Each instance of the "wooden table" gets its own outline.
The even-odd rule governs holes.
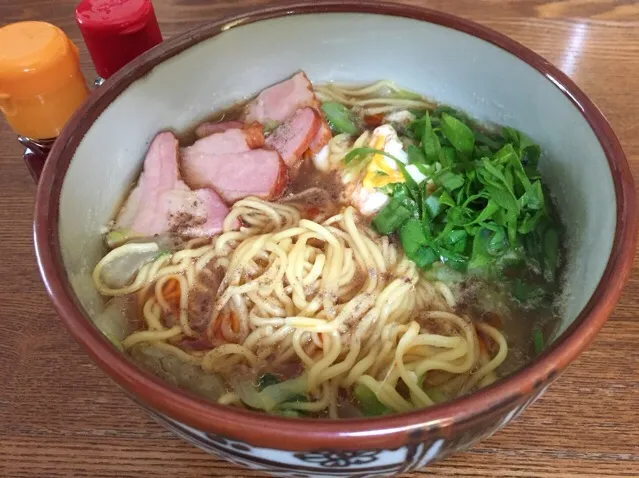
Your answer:
[[[35,187],[20,158],[21,150],[5,123],[0,126],[0,477],[148,477],[260,476],[205,454],[168,433],[132,403],[88,358],[62,327],[47,297],[37,272],[32,242],[32,215]],[[635,270],[616,310],[594,344],[522,418],[476,448],[433,466],[424,476],[506,477],[639,476],[639,270]],[[542,55],[570,75],[605,113],[619,137],[636,176],[639,170],[639,1],[569,0],[558,1],[438,0],[424,3],[477,21],[511,36]],[[203,22],[269,3],[262,0],[154,0],[165,39]],[[74,1],[1,0],[0,23],[37,19],[52,22],[63,28],[80,48],[86,78],[94,77],[88,56],[73,19]]]

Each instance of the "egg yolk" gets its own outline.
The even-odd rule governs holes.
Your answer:
[[[398,171],[389,166],[384,155],[376,154],[372,159],[367,169],[367,173],[363,181],[363,186],[368,189],[379,188],[392,183],[403,182],[404,180],[403,176],[400,171]],[[374,138],[371,142],[371,147],[380,150],[384,150],[386,139],[383,135]]]

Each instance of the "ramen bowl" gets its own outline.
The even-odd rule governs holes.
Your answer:
[[[636,241],[637,222],[635,188],[623,151],[609,124],[585,94],[565,75],[536,54],[499,33],[450,15],[418,8],[372,2],[345,2],[325,4],[305,4],[264,10],[205,25],[167,41],[132,62],[93,93],[58,138],[40,177],[35,216],[35,243],[42,277],[62,321],[97,364],[131,397],[168,428],[199,447],[233,462],[280,476],[385,476],[410,471],[469,447],[503,427],[534,402],[591,341],[607,319],[630,272]],[[313,82],[369,82],[383,78],[460,109],[481,120],[509,125],[526,132],[545,150],[540,167],[565,220],[568,249],[563,309],[560,324],[544,352],[521,370],[477,392],[430,408],[379,418],[341,420],[281,418],[214,404],[181,390],[138,368],[97,330],[92,321],[104,303],[91,283],[91,271],[104,253],[101,231],[139,172],[148,143],[160,129],[182,130],[211,113],[297,72],[303,69]]]

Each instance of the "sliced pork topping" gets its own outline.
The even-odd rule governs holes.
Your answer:
[[[195,133],[198,138],[203,138],[211,135],[215,133],[220,133],[230,129],[240,129],[245,125],[239,121],[225,121],[223,122],[206,122],[202,123],[195,128]]]
[[[263,146],[265,140],[262,132],[262,128],[259,124],[255,123],[242,128],[234,128],[212,134],[198,140],[191,146],[187,147],[182,150],[182,156],[185,157],[195,154],[214,154],[235,153],[247,151]]]
[[[126,231],[127,237],[150,236],[171,232],[187,237],[209,236],[220,232],[222,223],[229,210],[217,194],[211,190],[192,191],[179,177],[178,164],[178,141],[172,133],[164,132],[157,135],[151,145],[144,162],[144,167],[137,184],[130,194],[115,221],[114,230]]]
[[[275,151],[259,149],[236,153],[214,154],[197,153],[183,156],[182,168],[185,180],[191,187],[207,187],[212,188],[229,204],[248,196],[255,196],[265,199],[273,199],[279,197],[285,188],[287,181],[287,169],[279,154]]]
[[[209,324],[213,310],[214,301],[221,282],[224,276],[224,268],[215,265],[216,260],[212,258],[198,273],[195,279],[195,283],[189,292],[188,299],[188,309],[191,327],[196,331],[201,333],[205,331]]]
[[[294,167],[298,162],[304,152],[308,149],[315,137],[320,127],[321,119],[319,114],[314,108],[306,107],[296,111],[289,119],[274,130],[266,140],[266,146],[278,151],[287,166]]]
[[[178,228],[178,230],[182,229],[182,235],[189,237],[205,237],[212,236],[222,231],[224,219],[228,213],[229,209],[220,196],[214,190],[207,188],[202,188],[194,191],[197,200],[193,200],[193,208],[196,212],[190,222],[182,223]],[[205,217],[206,221],[198,221],[197,218]],[[239,223],[235,222],[234,227],[239,227]]]
[[[320,152],[324,146],[326,146],[332,137],[332,133],[330,127],[326,121],[327,120],[322,119],[320,126],[309,147],[311,153],[316,154]]]
[[[289,79],[265,89],[253,100],[245,106],[244,118],[246,122],[258,122],[262,124],[268,124],[274,122],[280,123],[289,118],[297,110],[308,106],[319,108],[320,105],[312,89],[311,83],[302,71]]]

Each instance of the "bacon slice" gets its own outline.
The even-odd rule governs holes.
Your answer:
[[[279,123],[285,121],[297,110],[308,106],[316,108],[319,108],[320,104],[313,91],[311,83],[303,72],[299,72],[291,78],[265,89],[253,100],[246,105],[244,112],[244,120],[249,123],[255,121],[262,124],[267,124],[271,122]]]
[[[116,219],[114,229],[126,231],[129,236],[151,236],[168,232],[172,232],[187,237],[211,236],[221,231],[223,221],[228,213],[228,208],[214,190],[206,189],[192,190],[179,178],[178,163],[178,141],[171,132],[162,132],[155,137],[145,158],[144,167],[137,184],[131,192]]]
[[[286,166],[277,152],[263,149],[257,149],[241,152],[218,154],[200,153],[185,155],[182,162],[182,167],[185,180],[193,188],[206,187],[212,188],[229,204],[248,196],[254,196],[264,199],[275,199],[281,195],[287,183],[288,173]]]
[[[209,324],[213,310],[213,307],[218,289],[224,276],[224,270],[220,267],[216,266],[216,259],[212,259],[198,272],[195,278],[195,283],[189,292],[188,301],[189,323],[194,330],[201,333],[205,331]]]
[[[252,124],[243,128],[238,128],[228,129],[222,132],[215,133],[198,140],[192,145],[182,150],[182,156],[185,157],[195,154],[218,154],[242,152],[261,147],[264,145],[265,139],[262,131],[262,127],[258,124]]]
[[[239,121],[225,121],[223,122],[206,122],[202,123],[195,128],[195,133],[198,138],[203,138],[211,135],[215,133],[220,133],[230,129],[240,129],[245,125]]]
[[[328,144],[328,143],[332,137],[332,133],[330,127],[324,118],[322,120],[320,126],[309,147],[311,153],[316,154],[321,151],[324,146]]]
[[[306,107],[296,111],[289,119],[276,128],[273,132],[266,140],[266,146],[278,151],[288,167],[294,167],[299,161],[303,154],[309,147],[313,141],[320,127],[321,122],[321,118],[318,112],[314,108]]]

